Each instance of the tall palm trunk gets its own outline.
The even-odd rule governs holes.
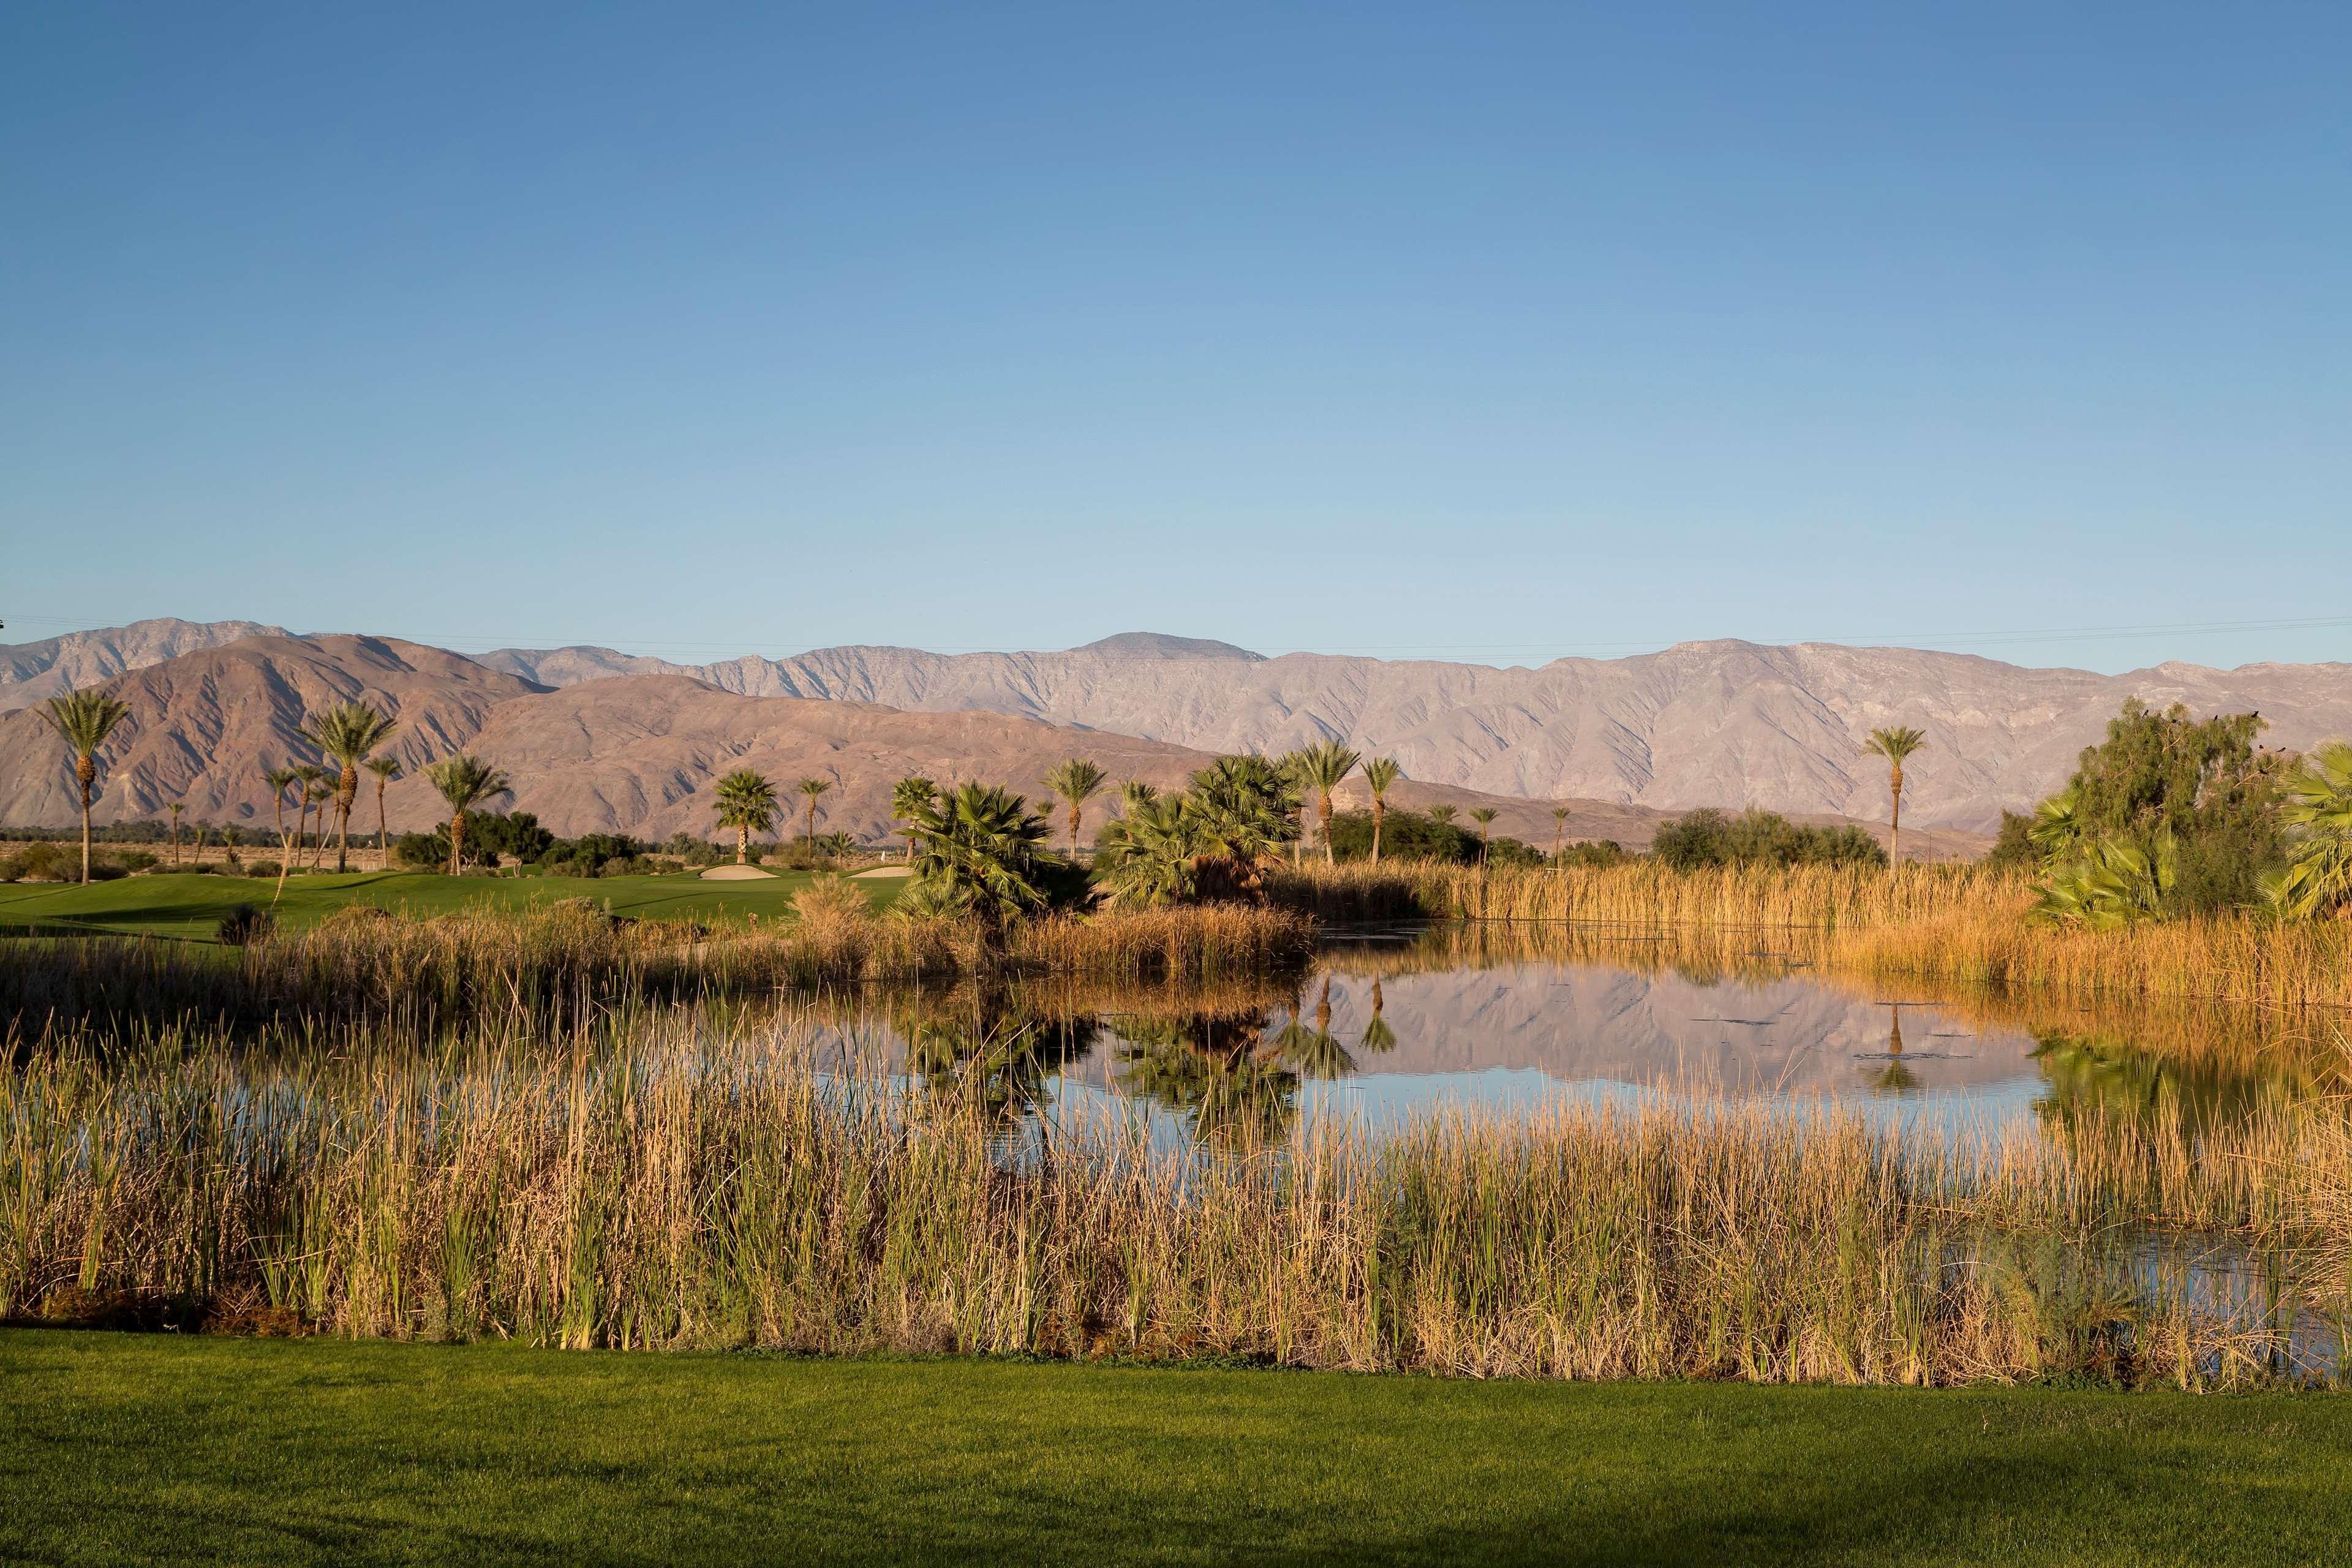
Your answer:
[[[92,788],[96,774],[94,761],[89,754],[78,754],[76,761],[76,775],[81,818],[81,885],[90,883],[91,850],[91,823]]]
[[[1068,816],[1069,847],[1071,855],[1075,860],[1076,855],[1078,837],[1082,819],[1082,803],[1074,801],[1069,805]]]
[[[1327,866],[1333,864],[1335,859],[1330,835],[1333,809],[1331,795],[1328,791],[1320,791],[1318,799],[1318,829]]]
[[[1371,862],[1375,867],[1381,862],[1382,832],[1384,821],[1384,801],[1378,794],[1372,797],[1372,825]]]
[[[452,858],[450,875],[457,877],[461,875],[462,860],[462,845],[464,827],[465,813],[461,810],[452,817],[451,826]]]
[[[1890,864],[1900,866],[1900,807],[1903,787],[1903,772],[1899,763],[1893,765],[1891,773],[1891,791],[1892,800]]]
[[[279,841],[280,852],[278,876],[272,900],[273,907],[282,897],[292,857],[292,843],[285,833],[283,824],[283,791],[280,787],[274,794],[275,831]]]
[[[748,826],[739,823],[738,827],[739,837],[738,855],[738,866],[748,864]]]
[[[341,773],[336,797],[339,837],[337,874],[347,874],[350,817],[355,802],[358,784],[358,770],[355,763],[346,763]]]
[[[380,777],[377,790],[379,809],[379,844],[380,871],[388,871],[388,830],[385,808],[385,791],[388,781]]]

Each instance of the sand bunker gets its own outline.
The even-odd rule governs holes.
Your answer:
[[[854,874],[853,879],[877,879],[908,878],[913,875],[912,868],[903,865],[879,867]]]
[[[775,874],[751,865],[722,865],[707,869],[700,874],[700,879],[720,880],[774,879]]]

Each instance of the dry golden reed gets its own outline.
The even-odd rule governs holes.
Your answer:
[[[1281,873],[1276,891],[1285,904],[1334,919],[1428,918],[1584,925],[1621,931],[1688,934],[1715,928],[1759,935],[1823,968],[1861,974],[2044,991],[2087,998],[2200,998],[2286,1010],[2352,1010],[2352,921],[2282,922],[2259,910],[2148,922],[2109,932],[2030,921],[2034,893],[2023,876],[1971,866],[1905,866],[1898,870],[1818,867],[1675,871],[1650,860],[1607,868],[1478,868],[1423,864],[1304,868]]]
[[[1806,1116],[1723,1104],[1623,1110],[1557,1103],[1519,1122],[1436,1113],[1380,1140],[1327,1122],[1268,1147],[1168,1151],[1125,1125],[1066,1125],[1010,1153],[997,1123],[947,1099],[903,1096],[878,1076],[819,1072],[803,1028],[731,1035],[678,1009],[636,1022],[627,1047],[515,1037],[450,1057],[366,1031],[264,1063],[214,1041],[181,1041],[106,1068],[70,1037],[31,1047],[0,1096],[0,1313],[77,1316],[114,1310],[395,1338],[499,1336],[573,1346],[736,1346],[1254,1360],[1295,1366],[1570,1378],[1694,1376],[1908,1384],[2090,1375],[2199,1387],[2252,1384],[2333,1349],[2344,1302],[2352,1152],[2340,1115],[2284,1107],[2210,1130],[2179,1118],[2087,1122],[2056,1136],[1919,1143],[1829,1108]],[[2195,1259],[2219,1247],[2246,1268],[2216,1273]]]

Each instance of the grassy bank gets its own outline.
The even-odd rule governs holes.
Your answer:
[[[587,899],[616,915],[646,920],[734,923],[790,914],[794,897],[812,884],[809,872],[782,872],[769,881],[704,882],[697,873],[600,879],[450,877],[413,872],[292,876],[273,911],[280,925],[293,931],[315,926],[346,907],[371,907],[426,918],[462,912],[517,912],[547,909],[568,900]],[[154,935],[209,943],[222,916],[241,903],[270,907],[274,880],[166,873],[123,878],[88,886],[42,883],[0,884],[0,933],[38,931],[65,935]],[[875,879],[854,883],[876,909],[887,908],[905,885],[903,879]]]
[[[1828,1111],[1800,1120],[1756,1107],[1613,1111],[1564,1105],[1513,1123],[1439,1117],[1381,1141],[1332,1126],[1272,1145],[1156,1152],[1127,1121],[1066,1128],[1022,1159],[1007,1159],[1003,1121],[954,1094],[905,1097],[811,1057],[801,1036],[719,1030],[675,1012],[632,1023],[612,1046],[523,1038],[460,1052],[362,1032],[260,1059],[225,1045],[166,1039],[148,1058],[101,1064],[69,1042],[33,1049],[0,1100],[0,1314],[191,1326],[312,1327],[362,1337],[513,1339],[578,1347],[764,1346],[816,1352],[938,1351],[1192,1361],[1234,1357],[1284,1366],[1580,1378],[1664,1376],[1907,1384],[2076,1377],[2207,1387],[2273,1381],[2296,1344],[2327,1362],[2347,1311],[2345,1237],[2352,1233],[2352,1133],[2328,1107],[2277,1107],[2215,1127],[2162,1111],[1971,1145],[1922,1144]],[[2250,1264],[2223,1282],[2196,1266],[2221,1253]]]
[[[0,1511],[0,1556],[68,1564],[236,1563],[1334,1562],[2293,1564],[2334,1561],[2352,1518],[2337,1458],[2352,1434],[2352,1406],[2331,1400],[1999,1391],[1948,1393],[1675,1385],[1546,1385],[935,1361],[833,1362],[731,1356],[585,1356],[500,1346],[447,1348],[0,1331],[0,1470],[12,1506]]]
[[[470,912],[419,921],[358,907],[239,949],[115,937],[0,941],[0,1009],[36,1031],[47,1020],[86,1018],[141,1028],[187,1021],[254,1026],[367,1016],[439,1026],[504,1016],[563,1023],[656,999],[756,995],[879,982],[947,981],[975,975],[1060,975],[1107,981],[1219,981],[1297,969],[1313,951],[1312,923],[1288,911],[1235,907],[1112,911],[1020,921],[997,933],[962,918],[888,918],[873,913],[862,892],[839,883],[803,891],[775,918],[730,927],[615,918],[580,900],[530,913]]]

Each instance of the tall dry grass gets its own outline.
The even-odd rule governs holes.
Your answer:
[[[2101,1123],[2069,1140],[1920,1145],[1828,1110],[1805,1119],[1723,1104],[1703,1113],[1555,1107],[1517,1123],[1439,1114],[1378,1142],[1331,1123],[1271,1146],[1171,1155],[1127,1126],[1065,1126],[1010,1154],[993,1122],[866,1075],[820,1073],[802,1028],[729,1035],[677,1010],[634,1023],[629,1045],[518,1037],[438,1057],[380,1031],[262,1063],[213,1040],[171,1040],[138,1061],[103,1064],[83,1040],[46,1039],[0,1089],[0,1312],[287,1326],[403,1338],[508,1336],[569,1346],[730,1346],[1257,1359],[1284,1365],[1578,1378],[1691,1376],[1917,1384],[2088,1375],[2221,1387],[2270,1378],[2342,1322],[2352,1147],[2342,1121],[2305,1109],[2232,1123],[2227,1146],[2182,1121]],[[2194,1258],[2218,1247],[2248,1268],[2200,1271]]]
[[[1298,968],[1313,952],[1313,922],[1292,910],[1233,907],[1108,912],[1019,921],[995,934],[967,920],[878,917],[864,910],[818,899],[794,921],[715,929],[681,922],[615,921],[589,907],[522,913],[474,912],[416,920],[373,911],[348,911],[312,929],[233,950],[135,938],[0,942],[0,1010],[37,1031],[46,1022],[93,1016],[153,1022],[325,1020],[365,1016],[407,1025],[519,1015],[559,1021],[586,1019],[626,998],[711,996],[987,975],[1056,974],[1098,980],[1209,982]]]
[[[1859,974],[2043,991],[2084,998],[2183,998],[2240,1003],[2288,1011],[2352,1009],[2352,922],[2281,922],[2259,911],[2147,922],[2113,932],[2032,923],[2032,887],[2023,876],[1969,866],[1906,866],[1896,870],[1811,867],[1675,872],[1652,861],[1605,868],[1476,868],[1415,863],[1286,869],[1275,883],[1283,904],[1333,919],[1426,918],[1584,926],[1622,932],[1691,934],[1711,931],[1740,932],[1798,953],[1817,966]]]

